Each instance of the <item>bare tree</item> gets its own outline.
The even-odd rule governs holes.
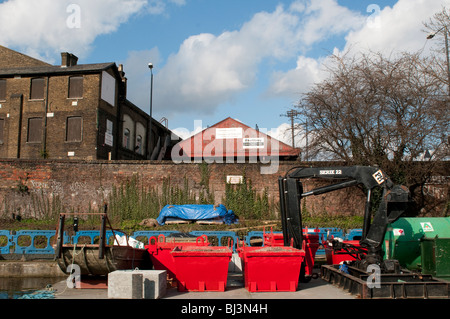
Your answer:
[[[447,137],[449,133],[449,103],[446,83],[442,81],[444,71],[438,65],[434,57],[422,57],[418,54],[402,53],[392,57],[386,57],[379,53],[354,55],[333,56],[333,63],[328,66],[329,77],[316,85],[302,97],[298,105],[299,110],[308,122],[310,133],[309,152],[328,154],[333,159],[345,161],[353,165],[378,165],[388,172],[395,181],[409,186],[412,191],[424,183],[434,163],[447,155]],[[422,169],[417,170],[417,160],[429,164]]]
[[[445,63],[444,59],[440,58],[437,62],[443,73],[448,76],[442,78],[443,82],[445,80],[448,87],[448,92],[450,96],[450,62],[449,43],[450,14],[450,10],[443,6],[441,10],[435,14],[427,21],[423,23],[425,28],[423,31],[428,33],[427,39],[431,39],[436,38],[439,45],[437,50],[436,50],[439,54],[436,56],[441,57],[445,57]]]

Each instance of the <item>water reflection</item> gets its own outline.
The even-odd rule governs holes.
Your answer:
[[[45,289],[48,285],[52,285],[62,280],[59,278],[50,278],[35,277],[31,278],[0,278],[0,299],[16,299],[24,297],[26,295],[31,294],[39,290]]]

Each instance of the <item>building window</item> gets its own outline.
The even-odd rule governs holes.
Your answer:
[[[42,78],[36,78],[31,80],[31,86],[30,99],[34,100],[36,99],[40,99],[40,100],[44,99],[44,79]]]
[[[131,142],[130,135],[130,130],[128,129],[124,129],[123,140],[123,147],[129,149],[130,149],[131,145],[130,140]]]
[[[139,134],[136,138],[136,144],[135,149],[136,153],[140,154],[141,155],[143,154],[142,141],[142,136],[140,135]]]
[[[0,144],[3,144],[4,142],[4,124],[5,120],[4,119],[0,119]]]
[[[40,143],[42,140],[42,135],[43,131],[42,124],[42,118],[31,118],[29,119],[28,120],[28,129],[27,142],[34,143]]]
[[[67,118],[66,129],[66,141],[69,142],[81,142],[82,140],[82,117],[69,117]]]
[[[82,76],[79,76],[75,77],[70,77],[69,80],[69,98],[82,98],[83,96],[83,78]]]
[[[5,101],[6,99],[6,80],[2,79],[0,79],[0,101]]]

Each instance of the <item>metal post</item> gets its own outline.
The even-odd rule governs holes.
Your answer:
[[[447,26],[444,27],[445,35],[445,47],[446,51],[447,67],[448,85],[448,90],[449,90],[448,94],[450,95],[450,62],[448,38],[448,31],[449,33]]]
[[[59,223],[58,227],[55,254],[56,254],[56,258],[60,258],[61,257],[63,241],[64,239],[64,225],[65,215],[60,215]]]
[[[151,63],[149,63],[149,67],[151,72],[151,80],[150,99],[150,113],[149,132],[149,139],[148,143],[149,151],[148,149],[149,159],[150,159],[153,152],[152,143],[152,120],[153,122],[152,113],[152,107],[153,87],[153,74],[152,70],[153,68],[153,64]]]
[[[102,214],[101,219],[101,223],[99,249],[99,259],[104,259],[106,240],[106,229],[107,209],[107,204],[105,204],[104,207],[104,214]]]
[[[362,239],[365,239],[367,235],[370,228],[371,216],[371,189],[368,189],[367,193],[367,197],[366,201],[364,217],[364,226],[362,235]]]

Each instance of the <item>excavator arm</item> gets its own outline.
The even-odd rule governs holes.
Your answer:
[[[378,168],[367,166],[352,166],[346,167],[293,168],[283,177],[279,177],[280,207],[285,246],[293,241],[295,247],[300,249],[302,245],[302,238],[301,199],[308,196],[324,194],[333,191],[361,184],[367,192],[364,216],[363,232],[360,245],[367,249],[367,254],[364,258],[366,264],[381,264],[382,258],[381,246],[386,232],[387,225],[400,217],[406,209],[410,200],[409,193],[406,187],[394,184],[386,174]],[[301,180],[310,178],[329,179],[336,183],[304,192]],[[382,188],[382,198],[376,213],[372,217],[371,196],[375,188]]]

